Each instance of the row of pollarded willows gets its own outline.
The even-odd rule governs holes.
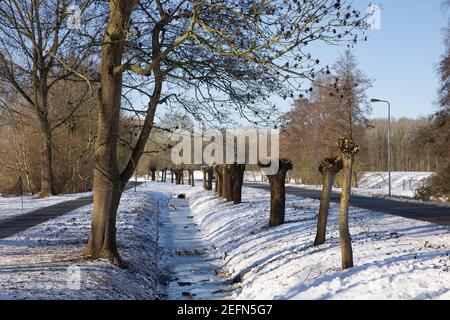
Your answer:
[[[180,184],[184,184],[185,175],[185,171],[189,175],[187,176],[188,180],[188,185],[195,186],[194,177],[194,169],[192,168],[185,168],[181,167],[169,168],[165,167],[160,169],[161,182],[166,182],[167,180],[167,172],[170,171],[171,183]],[[152,181],[155,181],[154,177],[156,177],[156,168],[150,168],[152,177]]]
[[[202,167],[203,175],[203,188],[206,190],[212,190],[212,179],[215,171],[216,175],[215,186],[215,191],[219,196],[224,198],[228,201],[232,201],[235,204],[240,204],[242,197],[242,188],[245,168],[245,164],[239,164],[235,163],[233,164],[226,164],[211,166],[206,166]]]
[[[351,138],[343,137],[338,140],[338,145],[339,155],[335,157],[327,158],[320,162],[319,169],[323,177],[323,185],[319,211],[317,225],[317,231],[314,245],[319,246],[325,243],[326,231],[329,209],[331,192],[335,176],[339,171],[343,171],[343,180],[339,213],[339,231],[341,250],[342,264],[342,268],[345,269],[353,267],[353,255],[348,220],[349,203],[351,191],[351,182],[353,166],[356,155],[360,149]],[[270,185],[271,204],[270,209],[269,227],[275,227],[285,223],[285,185],[287,172],[293,168],[292,162],[287,159],[280,159],[277,173],[266,176]],[[217,165],[214,167],[216,174],[216,185],[215,190],[219,196],[224,198],[228,201],[233,201],[233,205],[241,203],[241,197],[245,164],[226,164],[224,165]],[[206,190],[212,190],[212,179],[214,172],[213,167],[209,166],[202,167],[203,175],[203,188]],[[259,164],[260,168],[270,167],[270,164]]]
[[[317,224],[317,231],[314,245],[319,246],[325,243],[326,231],[332,187],[336,175],[339,171],[343,170],[343,180],[339,213],[339,228],[342,262],[342,269],[353,268],[353,256],[348,221],[348,214],[351,189],[351,182],[353,166],[356,155],[359,151],[359,147],[349,138],[344,137],[338,140],[338,156],[326,158],[320,162],[319,169],[323,178],[323,185]],[[202,166],[201,170],[203,174],[203,189],[212,191],[214,172],[216,176],[215,183],[215,191],[219,196],[234,204],[240,204],[242,199],[242,190],[245,168],[245,164],[234,163],[211,166]],[[285,223],[285,203],[286,199],[285,186],[287,172],[293,168],[292,162],[287,159],[280,159],[277,173],[266,175],[269,182],[271,199],[270,210],[269,227],[275,227]],[[184,184],[184,168],[171,168],[171,183]],[[194,169],[186,169],[188,173],[189,185],[194,186]],[[162,171],[162,181],[166,182],[166,167]],[[259,163],[262,169],[270,167],[272,165]],[[155,174],[152,170],[152,179]]]
[[[245,168],[245,164],[227,164],[211,166],[206,166],[202,167],[203,175],[203,188],[206,190],[212,190],[212,179],[215,170],[216,175],[215,188],[215,192],[221,197],[235,204],[240,204],[242,200],[242,190]],[[270,184],[271,202],[270,216],[269,223],[269,227],[274,227],[285,223],[285,187],[286,173],[293,168],[290,160],[284,159],[280,159],[278,172],[272,175],[267,175]],[[270,164],[266,165],[260,164],[261,168],[270,167]]]

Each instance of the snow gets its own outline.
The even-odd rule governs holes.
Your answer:
[[[130,268],[121,269],[111,265],[109,261],[88,261],[81,258],[90,227],[92,205],[85,206],[8,238],[0,239],[0,299],[145,299],[186,297],[183,292],[197,294],[187,298],[270,299],[450,299],[450,228],[357,208],[350,207],[350,230],[352,235],[355,267],[342,272],[337,225],[338,204],[331,203],[326,245],[313,247],[319,201],[288,195],[286,202],[286,224],[268,229],[270,195],[265,190],[243,187],[243,203],[235,206],[216,196],[213,191],[203,191],[197,181],[197,187],[147,181],[147,186],[143,185],[125,192],[120,205],[117,220],[119,251]],[[193,255],[173,255],[176,250],[200,249],[201,253]],[[175,198],[178,193],[186,193],[187,200]],[[79,288],[76,282],[77,271],[80,275]]]
[[[391,195],[411,198],[415,196],[415,190],[422,185],[424,180],[432,175],[432,172],[391,172]],[[368,195],[387,195],[389,190],[388,185],[389,178],[388,177],[388,172],[364,172],[358,179],[358,188],[354,188],[353,194]]]
[[[192,213],[185,198],[177,198],[177,190],[181,188],[175,185],[170,192],[171,196],[168,201],[168,206],[164,206],[160,212],[160,230],[161,264],[164,268],[168,278],[166,291],[168,299],[176,300],[181,299],[219,299],[223,298],[227,288],[226,282],[214,273],[218,266],[208,261],[209,255],[211,249],[210,245],[203,240],[199,232],[198,227],[192,220]],[[185,187],[181,187],[182,192]]]
[[[450,228],[356,208],[350,208],[350,226],[353,242],[355,267],[344,271],[340,271],[340,254],[337,227],[338,205],[331,203],[326,245],[313,247],[319,201],[288,195],[286,205],[287,224],[273,228],[267,228],[270,197],[265,191],[244,187],[242,204],[234,206],[215,196],[212,192],[200,191],[190,191],[188,195],[195,221],[200,226],[203,236],[217,249],[215,255],[222,267],[220,273],[236,280],[229,297],[233,299],[450,299],[449,247]]]
[[[391,172],[391,195],[399,197],[414,198],[416,189],[422,185],[424,180],[433,174],[432,172]],[[388,195],[388,172],[363,172],[358,179],[358,187],[352,187],[352,194],[367,196],[384,196]],[[246,181],[253,182],[261,182],[261,177],[260,173],[247,172],[245,177]],[[305,188],[316,190],[321,190],[322,186],[320,185],[309,185],[289,183],[289,186]],[[333,191],[340,192],[340,188],[333,187]]]
[[[36,226],[14,236],[0,240],[0,299],[153,299],[162,295],[163,291],[158,276],[161,272],[157,264],[158,249],[157,242],[157,221],[159,202],[163,201],[164,195],[150,191],[150,188],[138,187],[136,193],[130,189],[123,194],[117,217],[118,243],[120,253],[128,265],[129,269],[121,269],[112,265],[109,261],[88,261],[80,258],[90,229],[92,205],[82,207],[67,214]],[[71,282],[79,273],[80,277],[79,286]]]
[[[23,195],[23,211],[22,208],[21,201],[21,197],[8,197],[0,196],[0,221],[6,219],[22,215],[38,209],[46,207],[67,201],[73,200],[84,197],[92,195],[92,192],[88,192],[84,193],[80,193],[61,195],[40,198],[36,195]]]
[[[399,190],[408,189],[411,187],[415,189],[419,186],[421,181],[427,178],[433,174],[432,172],[391,172],[391,185],[394,190]],[[366,188],[384,188],[388,186],[388,172],[365,172],[358,178],[359,182],[359,187]],[[411,185],[409,183],[411,180]]]

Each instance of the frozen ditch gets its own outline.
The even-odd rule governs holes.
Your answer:
[[[163,248],[162,257],[162,263],[168,273],[169,278],[167,286],[167,298],[172,300],[187,299],[222,299],[225,297],[228,287],[226,280],[215,274],[217,268],[210,259],[208,252],[212,246],[202,238],[199,230],[199,226],[195,223],[189,205],[184,197],[179,198],[176,193],[169,201],[166,208],[161,208],[160,215],[159,245]]]

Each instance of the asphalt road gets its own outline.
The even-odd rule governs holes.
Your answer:
[[[350,201],[351,206],[367,209],[374,211],[383,212],[407,218],[425,221],[446,226],[450,226],[450,207],[441,207],[428,204],[423,204],[416,202],[410,202],[374,197],[356,195],[352,195]],[[316,199],[320,199],[321,193],[319,190],[313,190],[295,187],[286,186],[286,193],[303,197]],[[245,186],[263,189],[268,191],[270,187],[266,184],[256,183],[244,183]],[[332,192],[331,201],[334,202],[339,203],[340,199],[340,193]]]
[[[43,208],[21,215],[0,221],[0,239],[3,239],[47,221],[63,215],[78,208],[91,204],[93,201],[93,196],[89,196],[64,202],[58,204]],[[129,189],[141,184],[141,182],[130,181],[125,189]]]

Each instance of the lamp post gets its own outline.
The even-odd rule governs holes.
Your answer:
[[[369,100],[373,103],[379,103],[377,102],[387,103],[388,107],[388,134],[387,138],[388,148],[388,174],[389,186],[389,190],[388,193],[390,198],[391,196],[391,156],[390,137],[390,120],[391,122],[390,115],[390,102],[386,100],[374,99]]]

